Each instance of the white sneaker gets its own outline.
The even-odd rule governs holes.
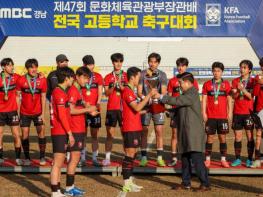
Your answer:
[[[41,158],[39,164],[42,166],[46,165],[46,159],[45,158]]]
[[[127,193],[128,192],[122,191],[120,191],[117,197],[126,197]]]
[[[30,166],[31,164],[31,163],[30,159],[26,159],[25,161],[24,159],[23,165],[26,166]]]
[[[104,166],[110,166],[111,165],[111,161],[107,159],[105,159],[105,161],[104,159],[102,163],[103,165]]]
[[[22,166],[23,165],[23,161],[20,159],[16,159],[15,161],[17,166]]]
[[[251,168],[260,168],[261,166],[261,161],[259,160],[255,160],[251,166]]]
[[[140,189],[140,190],[143,189],[143,186],[138,186],[140,185],[135,184],[134,179],[135,178],[131,176],[130,179],[131,183],[133,186],[134,187]]]
[[[67,196],[63,194],[59,191],[57,192],[52,192],[51,197],[65,197]]]

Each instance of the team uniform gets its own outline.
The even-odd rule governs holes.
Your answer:
[[[68,145],[68,138],[67,131],[70,131],[71,129],[70,125],[71,121],[69,103],[67,92],[60,87],[56,87],[52,93],[51,100],[50,121],[51,119],[51,133],[53,149],[53,153],[66,153],[66,152]]]
[[[263,77],[259,75],[258,74],[255,78],[255,85],[254,90],[253,92],[255,97],[254,110],[257,114],[263,109],[263,84],[259,84],[258,81]],[[255,124],[256,129],[262,129],[262,125]]]
[[[145,126],[149,126],[150,124],[151,119],[153,119],[154,125],[164,125],[165,118],[164,113],[164,111],[163,111],[159,113],[153,113],[150,111],[147,113],[142,115],[141,117],[142,125]],[[142,86],[142,93],[143,95],[147,95],[149,92],[150,91],[148,87],[147,82],[145,79],[147,73],[147,69],[141,72],[141,76],[139,84]],[[166,86],[168,82],[168,80],[166,74],[158,69],[157,71],[159,74],[159,83],[157,88],[159,93],[161,93],[161,86]],[[161,104],[158,100],[158,104],[162,105],[164,104]],[[151,106],[149,105],[145,107],[148,108]],[[165,111],[164,107],[163,108]]]
[[[7,95],[5,95],[4,84],[3,78],[1,76],[0,81],[0,126],[6,126],[4,125],[13,126],[17,126],[19,125],[19,121],[18,112],[17,114],[18,107],[16,99],[17,85],[18,79],[21,77],[17,74],[13,74],[8,77],[5,77],[5,84],[7,85],[8,89]]]
[[[112,94],[109,95],[108,99],[107,108],[106,121],[105,125],[111,127],[116,127],[118,121],[119,126],[122,126],[122,117],[121,108],[122,110],[121,103],[121,90],[115,87],[114,88],[115,84],[119,79],[119,76],[117,75],[115,76],[114,72],[112,72],[105,76],[104,81],[104,86],[108,86],[110,88],[114,87]],[[127,85],[127,76],[126,72],[122,72],[121,78],[121,82],[123,86]]]
[[[134,111],[130,105],[130,103],[135,102],[137,102],[137,97],[131,88],[126,86],[123,91],[121,96],[122,100],[123,112],[122,114],[123,124],[121,129],[124,141],[124,147],[127,148],[136,148],[140,147],[141,141],[142,124],[141,123],[141,116],[139,112]]]
[[[103,78],[99,73],[93,72],[92,75],[92,79],[90,79],[90,83],[92,84],[87,84],[86,87],[82,87],[82,92],[83,98],[85,102],[91,105],[96,106],[98,101],[98,87],[101,85],[103,85]],[[92,116],[89,114],[87,114],[86,117],[86,124],[92,128],[101,128],[101,115],[99,114],[96,116]]]
[[[206,111],[208,119],[206,123],[206,132],[208,135],[221,134],[225,134],[229,133],[229,126],[228,121],[227,106],[228,104],[227,97],[230,96],[231,88],[230,83],[227,81],[222,79],[219,91],[218,92],[218,103],[215,102],[215,94],[213,82],[214,81],[210,80],[204,83],[202,93],[203,95],[207,95],[207,104]],[[215,88],[218,89],[218,83]]]
[[[170,94],[174,97],[178,97],[181,93],[182,94],[180,89],[179,80],[177,77],[173,77],[171,80],[170,78],[167,88],[168,93],[172,93]],[[171,120],[170,125],[171,128],[177,128],[177,113],[176,106],[172,106],[173,110],[170,112],[170,116]],[[199,89],[198,81],[194,80],[194,86],[198,91]]]
[[[71,123],[70,121],[71,130],[75,140],[75,144],[68,150],[72,151],[81,151],[84,147],[84,143],[86,127],[85,122],[85,114],[79,114],[77,115],[71,115]],[[74,85],[72,85],[68,91],[69,103],[74,104],[77,109],[81,109],[85,108],[84,105],[83,101],[82,90],[80,89],[79,91],[78,88]]]
[[[35,91],[34,95],[32,95],[28,82],[26,75],[23,76],[22,75],[18,81],[18,90],[21,91],[22,101],[21,99],[20,116],[20,126],[23,127],[30,127],[30,126],[32,120],[34,122],[34,126],[39,126],[43,125],[43,121],[41,117],[42,113],[42,106],[41,93],[46,93],[47,89],[47,83],[46,78],[42,77],[32,78],[30,78],[30,83],[32,88],[33,87],[35,82]]]
[[[249,100],[246,96],[242,96],[240,95],[236,98],[235,99],[234,103],[233,118],[233,122],[232,126],[233,130],[243,130],[241,129],[249,130],[253,130],[254,126],[250,113],[250,111],[253,111],[253,99]],[[247,83],[245,88],[246,88],[247,91],[253,94],[254,82],[255,82],[254,78],[252,78],[250,77],[248,82]],[[232,81],[232,89],[237,89],[238,85],[238,84],[240,81],[240,76]]]

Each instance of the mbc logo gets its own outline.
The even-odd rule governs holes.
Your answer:
[[[1,8],[0,11],[0,18],[12,18],[16,19],[23,18],[32,18],[31,11],[32,13],[32,9],[30,8]]]

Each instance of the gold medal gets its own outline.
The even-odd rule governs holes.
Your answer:
[[[117,96],[120,96],[120,92],[118,91],[116,92]]]
[[[8,95],[6,93],[4,96],[4,100],[7,101],[8,101]]]
[[[244,100],[244,96],[240,96],[240,100]]]
[[[90,96],[91,93],[90,90],[87,90],[86,95],[89,96]]]
[[[218,100],[215,100],[214,103],[216,105],[218,105]]]

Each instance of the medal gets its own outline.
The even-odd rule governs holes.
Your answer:
[[[213,86],[214,96],[214,104],[217,105],[218,105],[219,101],[218,103],[218,97],[220,93],[220,89],[222,81],[221,79],[220,82],[217,83],[217,89],[216,87],[216,83],[214,79],[212,79]]]
[[[9,97],[8,99],[8,93],[11,80],[11,76],[8,77],[8,82],[6,85],[6,81],[5,77],[6,79],[4,72],[2,72],[2,75],[1,75],[4,87],[3,86],[4,90],[4,100],[7,101],[8,101]]]
[[[120,96],[120,87],[118,82],[119,78],[121,81],[123,71],[121,69],[120,72],[118,76],[118,81],[117,78],[116,74],[113,70],[113,75],[115,80],[116,88],[116,95],[119,96]]]
[[[86,94],[88,96],[92,95],[91,94],[91,91],[90,91],[92,83],[93,83],[93,74],[92,72],[90,79],[88,83],[86,83],[85,87],[86,85],[86,91],[87,89]]]
[[[7,101],[8,101],[8,95],[6,93],[4,96],[4,100]]]
[[[244,100],[244,96],[240,96],[239,100],[240,98],[240,100]]]
[[[216,105],[218,105],[218,100],[215,100],[214,103]]]
[[[246,89],[247,85],[250,80],[250,76],[247,80],[242,80],[242,77],[240,77],[240,81],[241,85],[242,88]],[[241,90],[240,93],[240,100],[244,100],[244,94]]]
[[[87,90],[86,93],[87,96],[90,96],[91,93],[90,90]]]
[[[32,97],[32,101],[34,101],[34,97],[36,90],[36,85],[37,77],[35,77],[31,78],[28,73],[26,76],[28,84]],[[33,86],[32,88],[31,81],[32,79],[33,81]]]

